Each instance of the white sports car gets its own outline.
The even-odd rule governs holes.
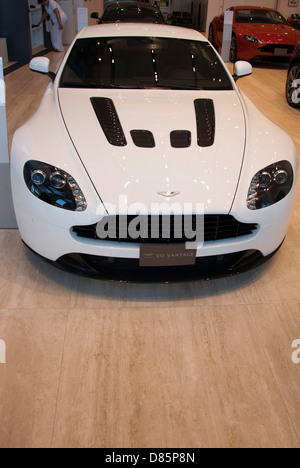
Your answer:
[[[11,172],[14,206],[22,239],[33,251],[60,268],[93,276],[127,279],[172,279],[229,275],[243,271],[266,260],[276,252],[284,240],[291,217],[296,195],[297,157],[294,145],[289,136],[262,115],[236,86],[236,79],[252,73],[252,66],[246,62],[237,62],[233,78],[211,44],[199,33],[193,30],[163,25],[141,24],[109,24],[84,28],[75,39],[56,74],[50,71],[50,61],[44,57],[32,59],[31,69],[48,75],[51,79],[38,110],[32,118],[16,132],[12,145]]]

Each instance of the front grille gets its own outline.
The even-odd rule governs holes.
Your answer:
[[[266,53],[270,53],[275,54],[275,50],[278,49],[287,49],[288,52],[286,53],[291,54],[294,52],[295,47],[292,45],[274,44],[267,44],[267,45],[258,49],[261,52]]]
[[[190,231],[198,232],[199,227],[203,226],[203,215],[193,215],[185,218],[190,221],[187,230],[186,227],[184,216],[180,215],[165,216],[161,215],[153,216],[138,216],[108,216],[102,219],[102,226],[105,226],[106,240],[122,242],[145,243],[179,243],[192,242],[196,240],[196,236],[191,237]],[[204,242],[215,241],[236,238],[253,234],[258,228],[257,224],[239,222],[232,215],[204,215]],[[97,224],[85,226],[74,226],[71,231],[78,237],[90,239],[99,239],[97,232]],[[135,232],[139,232],[139,236],[133,239],[130,235],[133,225],[135,229]]]

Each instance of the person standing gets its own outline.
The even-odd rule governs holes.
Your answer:
[[[40,2],[45,7],[45,11],[43,12],[41,20],[38,25],[40,26],[47,17],[49,15],[52,22],[53,26],[51,30],[51,40],[53,48],[57,52],[64,52],[62,41],[62,36],[64,27],[67,21],[67,16],[64,12],[59,4],[54,0],[43,0]]]

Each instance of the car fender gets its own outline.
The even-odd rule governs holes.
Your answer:
[[[40,105],[35,114],[21,127],[15,133],[12,144],[11,157],[11,177],[14,202],[17,219],[22,216],[27,204],[30,206],[35,205],[35,215],[41,219],[50,219],[52,211],[55,224],[68,227],[71,219],[74,219],[74,213],[64,210],[42,203],[28,191],[23,176],[23,170],[25,163],[29,160],[35,160],[50,164],[67,172],[75,179],[84,193],[88,203],[88,209],[84,212],[75,214],[81,222],[91,222],[96,218],[96,214],[102,204],[80,159],[65,127],[56,96],[56,88],[51,82],[47,88]]]
[[[245,114],[246,136],[244,158],[240,177],[235,198],[232,207],[231,214],[241,221],[246,222],[263,222],[264,225],[272,224],[275,218],[281,217],[282,232],[286,232],[291,218],[297,190],[298,168],[298,158],[294,142],[288,134],[269,119],[255,107],[253,103],[248,99],[244,93],[240,92]],[[292,189],[288,195],[281,201],[269,207],[258,210],[252,210],[248,209],[246,202],[251,181],[257,172],[271,164],[281,161],[286,160],[290,162],[294,171],[294,180]]]

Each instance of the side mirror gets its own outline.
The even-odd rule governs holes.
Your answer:
[[[55,73],[51,72],[50,69],[50,62],[49,58],[45,57],[36,57],[31,60],[30,65],[30,70],[43,74],[44,74],[50,77],[53,82],[56,76]]]
[[[240,78],[251,75],[253,73],[253,69],[252,65],[248,62],[244,61],[239,61],[235,63],[234,69],[234,73],[233,77],[235,80],[236,81]]]
[[[93,14],[92,12],[90,16],[93,20],[94,19],[98,20],[98,24],[102,24],[103,23],[100,17],[98,12],[93,12]]]

